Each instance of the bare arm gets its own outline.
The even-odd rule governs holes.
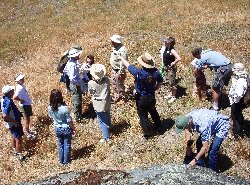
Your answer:
[[[192,139],[192,130],[190,125],[189,127],[185,129],[185,135],[187,143],[186,148],[186,156],[191,156],[192,152],[192,146],[191,148],[193,140]]]
[[[119,58],[126,68],[128,68],[129,64],[130,65],[128,61],[121,56],[118,55],[118,59]]]
[[[16,95],[15,96],[14,94],[13,99],[19,101],[23,104],[24,102],[24,100],[20,98]]]
[[[69,125],[73,132],[73,134],[76,132],[73,122],[74,121],[70,121],[69,124]]]
[[[174,62],[171,63],[171,67],[173,65],[176,65],[181,59],[179,55],[176,51],[177,50],[172,49],[171,52],[175,57],[176,58]]]
[[[207,141],[201,143],[203,144],[203,145],[201,149],[196,156],[189,164],[192,165],[192,166],[196,164],[197,160],[198,160],[208,151],[209,147],[209,142]]]

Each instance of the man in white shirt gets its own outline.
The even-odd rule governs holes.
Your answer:
[[[72,49],[68,51],[68,57],[69,59],[64,69],[64,72],[69,76],[70,82],[70,87],[72,98],[73,114],[74,112],[75,117],[75,121],[78,122],[81,120],[82,112],[82,91],[81,86],[83,82],[82,80],[79,72],[78,61],[80,57],[79,57],[82,52],[82,50]]]
[[[30,130],[30,118],[33,114],[32,109],[32,105],[31,107],[32,102],[31,98],[30,98],[27,90],[25,85],[24,84],[24,79],[25,75],[21,74],[19,74],[16,78],[15,80],[17,84],[15,89],[14,100],[16,100],[20,102],[19,104],[21,108],[21,111],[23,115],[24,119],[24,123],[26,134],[28,139],[32,139],[35,137],[34,133],[35,132]]]

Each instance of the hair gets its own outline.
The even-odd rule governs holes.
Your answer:
[[[167,38],[169,39],[171,45],[169,46],[174,47],[175,43],[175,39],[176,38],[172,37]]]
[[[88,58],[93,62],[90,64],[94,64],[94,56],[92,54],[88,54],[90,55],[87,55],[87,59]]]
[[[56,111],[58,110],[58,106],[59,104],[64,105],[65,105],[65,102],[63,100],[62,93],[61,91],[57,89],[53,89],[51,92],[50,97],[50,106],[52,107],[52,111]]]
[[[202,48],[200,46],[199,48],[195,48],[192,52],[193,57],[194,55],[201,54],[202,50]]]

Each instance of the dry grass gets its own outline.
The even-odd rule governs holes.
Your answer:
[[[188,65],[191,60],[190,52],[196,45],[214,49],[223,53],[234,61],[241,61],[246,64],[250,59],[249,35],[250,25],[250,6],[248,0],[208,1],[201,0],[191,1],[184,0],[172,1],[165,1],[161,0],[153,1],[89,0],[84,1],[66,0],[38,1],[34,0],[20,1],[13,0],[0,2],[0,16],[1,22],[0,39],[0,88],[5,84],[14,84],[14,76],[21,72],[27,75],[26,85],[33,100],[33,107],[35,115],[32,119],[32,124],[39,134],[37,140],[32,142],[24,141],[27,152],[30,156],[25,163],[20,164],[11,156],[10,137],[2,125],[0,132],[1,138],[0,145],[2,149],[0,153],[1,184],[24,181],[36,179],[66,171],[75,170],[82,168],[129,169],[141,166],[147,166],[153,164],[182,163],[183,155],[183,137],[178,137],[171,126],[176,115],[190,111],[193,107],[202,107],[212,104],[207,101],[200,102],[191,98],[192,82],[192,72]],[[48,120],[47,111],[49,92],[54,88],[62,88],[68,105],[70,105],[70,99],[66,94],[63,84],[59,84],[58,80],[60,75],[55,71],[58,60],[63,52],[75,43],[81,44],[85,49],[83,58],[89,53],[93,53],[96,57],[96,61],[105,64],[108,69],[111,68],[108,64],[111,47],[109,37],[116,33],[122,34],[126,46],[129,50],[129,58],[132,63],[142,51],[147,50],[155,56],[159,65],[158,52],[161,46],[161,38],[165,35],[173,35],[177,40],[177,49],[181,56],[182,60],[177,74],[181,78],[180,87],[186,88],[186,95],[170,106],[158,94],[158,104],[159,112],[164,122],[169,128],[164,135],[156,137],[146,142],[142,140],[134,103],[133,102],[121,107],[113,106],[111,111],[113,128],[112,133],[112,143],[107,146],[99,145],[98,141],[101,136],[99,132],[96,120],[87,119],[82,123],[76,125],[78,133],[73,145],[73,161],[68,167],[62,168],[58,163],[57,159],[56,139],[54,135],[52,123]],[[231,139],[225,141],[222,148],[223,157],[221,163],[224,167],[224,173],[228,175],[235,175],[250,179],[249,147],[250,141],[246,136],[240,144]],[[126,83],[128,88],[132,85],[133,79],[129,74]],[[250,121],[248,108],[246,112],[246,119]],[[229,115],[229,110],[225,109],[224,113]]]

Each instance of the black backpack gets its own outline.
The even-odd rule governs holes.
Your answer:
[[[58,72],[63,73],[63,71],[68,61],[68,54],[67,54],[63,56],[62,56],[58,64],[57,69]]]

